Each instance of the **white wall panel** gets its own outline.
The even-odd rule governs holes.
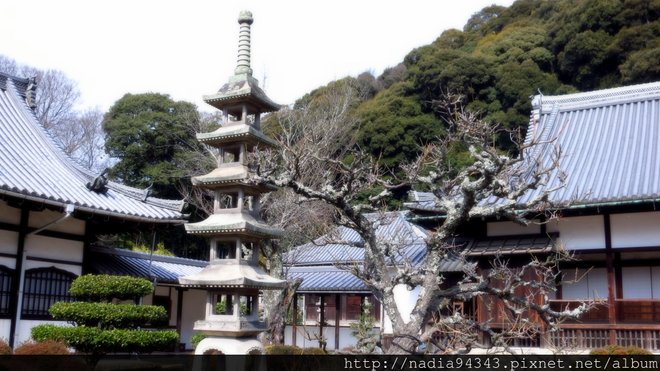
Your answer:
[[[645,299],[652,298],[652,292],[651,269],[650,267],[622,267],[622,279],[623,299],[638,299],[643,298]]]
[[[605,249],[605,233],[604,229],[603,216],[599,215],[595,216],[568,217],[549,222],[546,229],[548,233],[559,232],[559,241],[566,249],[571,250],[600,249]]]
[[[9,231],[5,230],[0,230],[0,252],[8,254],[16,254],[18,242],[18,232]]]
[[[613,214],[610,216],[612,236],[612,246],[615,248],[640,247],[660,246],[660,212],[645,212],[641,213]]]
[[[594,268],[589,271],[582,269],[577,270],[572,269],[564,272],[564,281],[574,281],[579,279],[577,282],[571,283],[566,282],[562,284],[562,299],[567,300],[598,299],[606,299],[608,295],[607,272],[605,268]]]

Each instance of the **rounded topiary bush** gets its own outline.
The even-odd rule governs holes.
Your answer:
[[[165,351],[173,350],[178,342],[178,333],[173,330],[146,330],[141,328],[148,326],[157,326],[167,322],[167,313],[163,307],[131,304],[114,304],[109,301],[116,299],[125,300],[147,295],[153,292],[152,283],[145,279],[125,276],[93,275],[85,275],[78,278],[72,282],[70,293],[77,299],[87,301],[67,302],[59,302],[52,305],[49,311],[54,318],[76,324],[76,327],[64,327],[52,325],[42,325],[32,328],[32,338],[38,341],[50,340],[63,342],[79,352],[95,354],[118,352],[147,353],[160,350]],[[88,302],[94,300],[102,302]]]
[[[2,339],[0,339],[0,355],[11,355],[13,352],[12,348],[11,348],[6,340]]]
[[[127,276],[95,275],[88,274],[78,277],[73,281],[69,292],[74,298],[84,301],[109,301],[113,299],[125,300],[129,300],[145,296],[153,292],[153,287],[150,281],[140,278]]]
[[[30,341],[22,343],[14,350],[14,355],[66,355],[70,354],[68,347],[63,342],[51,340],[47,340],[43,341]]]
[[[276,344],[270,345],[265,347],[265,353],[268,355],[299,355],[303,353],[303,349],[299,347],[291,345]]]
[[[632,346],[609,345],[605,347],[593,349],[590,353],[592,355],[652,355],[653,353],[643,348]]]

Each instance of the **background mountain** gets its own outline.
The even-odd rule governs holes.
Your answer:
[[[499,123],[507,129],[524,131],[531,110],[530,97],[540,92],[549,95],[592,90],[660,80],[660,0],[519,0],[509,7],[495,6],[486,7],[471,17],[462,30],[452,29],[443,32],[433,43],[412,50],[401,63],[376,76],[366,72],[356,77],[349,77],[313,91],[298,101],[297,106],[318,98],[337,85],[350,84],[360,90],[362,99],[355,104],[354,112],[363,122],[358,134],[360,146],[380,158],[383,165],[393,167],[416,156],[420,145],[448,132],[441,115],[432,103],[448,92],[463,94],[467,108],[480,111],[486,120]],[[495,138],[502,149],[513,149],[509,134]],[[465,161],[462,149],[457,147],[454,161]]]

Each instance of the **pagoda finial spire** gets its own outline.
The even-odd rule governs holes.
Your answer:
[[[252,70],[250,67],[250,29],[253,22],[252,13],[244,10],[239,13],[238,22],[240,26],[239,33],[238,55],[237,66],[235,70],[235,75],[243,74],[252,75]]]

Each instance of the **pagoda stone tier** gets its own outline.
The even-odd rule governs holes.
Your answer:
[[[190,234],[206,236],[210,239],[210,263],[203,270],[196,274],[178,279],[183,287],[207,290],[206,314],[204,319],[195,322],[194,329],[208,336],[198,344],[195,353],[252,354],[263,354],[263,347],[255,336],[267,329],[267,324],[259,318],[259,290],[282,289],[286,286],[286,281],[270,277],[259,265],[261,246],[269,240],[282,236],[282,231],[267,224],[260,218],[260,194],[273,190],[268,187],[252,185],[248,180],[251,171],[247,159],[248,153],[277,145],[272,139],[262,133],[260,125],[261,113],[276,111],[280,107],[269,99],[252,76],[250,65],[250,26],[253,21],[251,13],[241,11],[240,20],[238,63],[234,74],[215,95],[204,96],[205,101],[223,112],[222,127],[212,132],[196,134],[200,142],[218,149],[217,167],[208,174],[192,177],[193,186],[212,190],[215,194],[214,213],[201,222],[185,224],[186,231]]]

